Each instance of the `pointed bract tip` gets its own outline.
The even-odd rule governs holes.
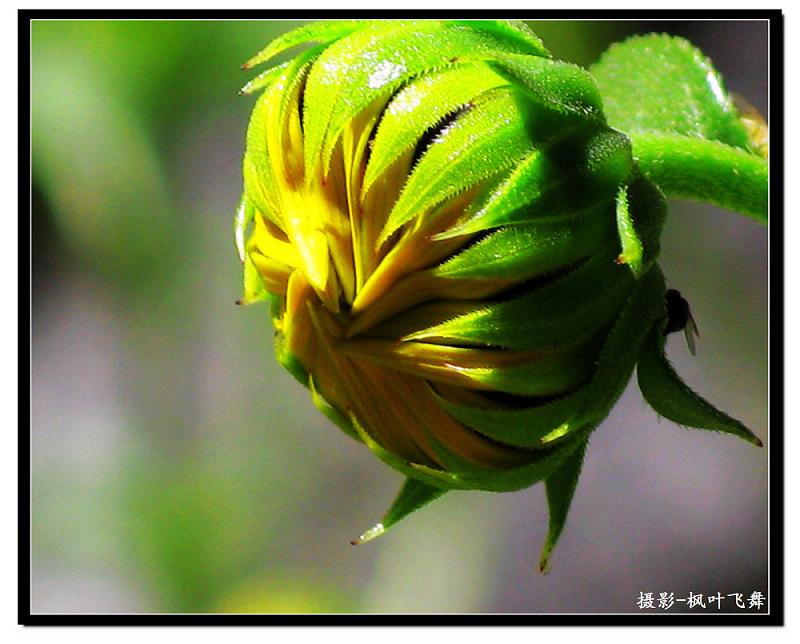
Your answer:
[[[362,534],[356,539],[350,541],[350,545],[359,545],[367,542],[381,535],[385,532],[385,528],[382,523],[377,523],[377,524]]]
[[[548,540],[548,542],[544,544],[541,552],[537,568],[537,572],[544,575],[549,573],[550,567],[550,557],[554,544]]]

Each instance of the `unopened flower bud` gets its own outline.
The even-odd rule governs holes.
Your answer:
[[[314,402],[343,429],[408,478],[405,487],[384,520],[361,538],[371,538],[416,508],[449,489],[516,490],[545,480],[552,517],[542,565],[564,524],[589,435],[608,414],[638,364],[644,396],[661,413],[682,423],[733,432],[756,441],[744,427],[708,405],[682,384],[663,357],[664,336],[669,324],[665,281],[656,263],[667,202],[659,189],[636,166],[628,136],[609,127],[593,77],[579,67],[553,59],[536,36],[521,24],[493,21],[363,22],[316,23],[280,37],[246,65],[252,67],[298,44],[315,43],[291,60],[264,72],[244,89],[261,91],[249,125],[244,166],[244,195],[237,219],[237,241],[244,266],[244,302],[271,300],[278,358],[310,391]]]

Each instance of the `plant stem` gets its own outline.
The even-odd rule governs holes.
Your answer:
[[[643,172],[657,184],[667,196],[707,202],[744,214],[766,224],[768,220],[769,198],[768,191],[769,167],[768,160],[750,152],[715,141],[675,134],[648,132],[630,133],[635,155]]]

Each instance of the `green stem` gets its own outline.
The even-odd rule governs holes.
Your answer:
[[[768,220],[768,173],[769,165],[766,159],[744,150],[711,140],[674,134],[647,132],[629,133],[632,140],[634,153],[643,172],[661,188],[667,196],[706,202],[744,214],[766,224]]]

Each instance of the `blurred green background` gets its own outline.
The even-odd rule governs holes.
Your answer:
[[[354,549],[347,542],[379,519],[403,480],[316,412],[305,390],[276,364],[267,307],[236,308],[241,273],[232,238],[232,220],[240,193],[244,133],[253,98],[236,95],[251,75],[238,67],[278,34],[302,23],[287,21],[34,21],[31,27],[32,191],[32,609],[33,613],[297,612],[635,612],[639,592],[768,594],[768,452],[730,437],[687,430],[655,417],[632,386],[592,441],[569,521],[547,577],[535,572],[547,518],[541,485],[516,494],[451,493],[372,543]],[[678,333],[670,343],[671,357],[687,381],[715,403],[753,428],[767,443],[768,321],[768,238],[764,227],[722,210],[675,203],[665,237],[662,266],[670,282],[690,300],[701,333],[697,357],[690,357]],[[618,22],[531,22],[555,56],[588,65],[611,43],[633,33],[657,30],[686,35],[714,59],[730,87],[767,115],[768,24],[764,21]]]

